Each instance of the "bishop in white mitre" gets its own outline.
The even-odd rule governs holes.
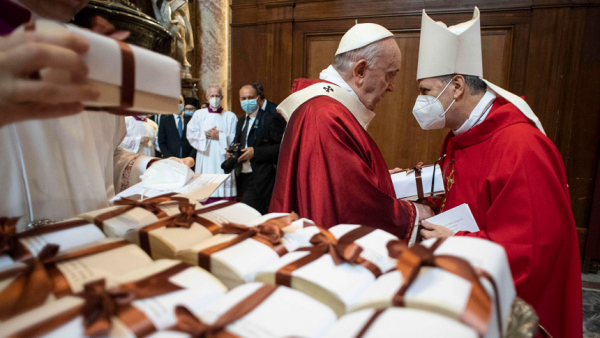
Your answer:
[[[224,174],[221,164],[225,161],[226,149],[233,141],[235,136],[237,121],[237,117],[233,112],[225,110],[221,107],[222,91],[219,86],[210,86],[206,96],[209,103],[209,107],[196,111],[187,126],[187,137],[189,142],[197,151],[195,171],[198,174]],[[237,191],[235,181],[235,177],[232,171],[231,177],[222,184],[213,194],[207,202],[211,202],[220,199],[232,199],[237,196]]]
[[[129,116],[125,118],[127,134],[121,143],[121,147],[127,151],[144,155],[151,156],[155,155],[156,142],[158,133],[158,124],[144,116]]]

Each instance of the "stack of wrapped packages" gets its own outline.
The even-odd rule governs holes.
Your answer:
[[[15,231],[18,218],[0,217],[0,337],[261,337],[367,337],[517,337],[524,327],[515,314],[515,290],[504,250],[492,242],[471,238],[432,239],[410,248],[390,233],[364,226],[345,224],[326,229],[293,213],[275,213],[263,215],[245,204],[227,201],[204,205],[185,194],[169,193],[147,199],[121,198],[111,207],[86,213],[72,219],[19,232]],[[113,47],[98,52],[134,57],[136,76],[145,76],[152,73],[144,68],[171,63],[148,51],[134,48],[132,56],[124,42],[117,44],[76,28],[41,23],[36,29],[68,29],[92,40],[99,40]],[[113,92],[128,82],[107,80],[107,106],[120,106],[111,98],[120,96]],[[144,96],[137,87],[149,82],[136,77],[134,94]],[[147,108],[136,98],[133,104],[119,109]],[[89,62],[111,62],[111,58],[90,57]],[[102,86],[100,77],[93,84]]]
[[[325,229],[292,213],[275,213],[263,215],[245,204],[234,202],[218,202],[204,206],[183,195],[169,194],[139,201],[127,200],[117,201],[115,206],[81,215],[73,219],[16,233],[17,218],[1,218],[3,253],[0,257],[0,337],[30,337],[45,336],[70,337],[347,337],[407,337],[513,337],[519,322],[514,316],[515,291],[505,252],[502,247],[485,240],[463,237],[427,240],[410,248],[388,232],[364,226],[344,224]]]

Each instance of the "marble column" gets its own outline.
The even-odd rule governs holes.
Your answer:
[[[231,101],[229,61],[230,57],[229,47],[230,41],[229,18],[229,0],[197,0],[199,3],[197,15],[200,17],[200,31],[198,32],[200,45],[197,54],[197,60],[200,82],[199,98],[201,102],[205,101],[205,95],[206,91],[211,84],[219,84],[223,89],[224,101],[222,105],[225,108],[231,107],[230,103]]]

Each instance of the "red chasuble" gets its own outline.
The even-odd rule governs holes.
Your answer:
[[[447,192],[444,211],[464,203],[468,204],[481,230],[475,233],[460,232],[456,235],[485,238],[503,246],[507,253],[518,295],[534,307],[540,319],[540,323],[555,337],[582,337],[582,298],[580,260],[576,228],[570,205],[570,200],[563,161],[554,144],[530,122],[514,105],[499,97],[495,102],[487,118],[480,124],[463,134],[455,136],[452,132],[447,136],[442,149],[446,156],[441,163]]]
[[[416,212],[414,204],[396,199],[388,168],[377,145],[348,109],[336,100],[326,96],[318,96],[302,104],[289,119],[280,150],[276,180],[269,212],[296,212],[301,216],[312,220],[318,225],[326,228],[344,223],[365,225],[384,230],[404,240],[410,236],[415,220]],[[293,91],[298,91],[318,82],[327,82],[322,80],[297,79],[294,83]]]

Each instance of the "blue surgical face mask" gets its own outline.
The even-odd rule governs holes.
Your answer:
[[[181,113],[182,113],[184,109],[184,105],[183,104],[179,104],[178,109],[178,114],[181,115]]]
[[[184,113],[189,116],[192,116],[194,114],[194,110],[185,110]]]
[[[248,114],[252,114],[257,108],[258,107],[257,103],[257,99],[251,99],[247,100],[241,101],[241,105],[243,110]]]

